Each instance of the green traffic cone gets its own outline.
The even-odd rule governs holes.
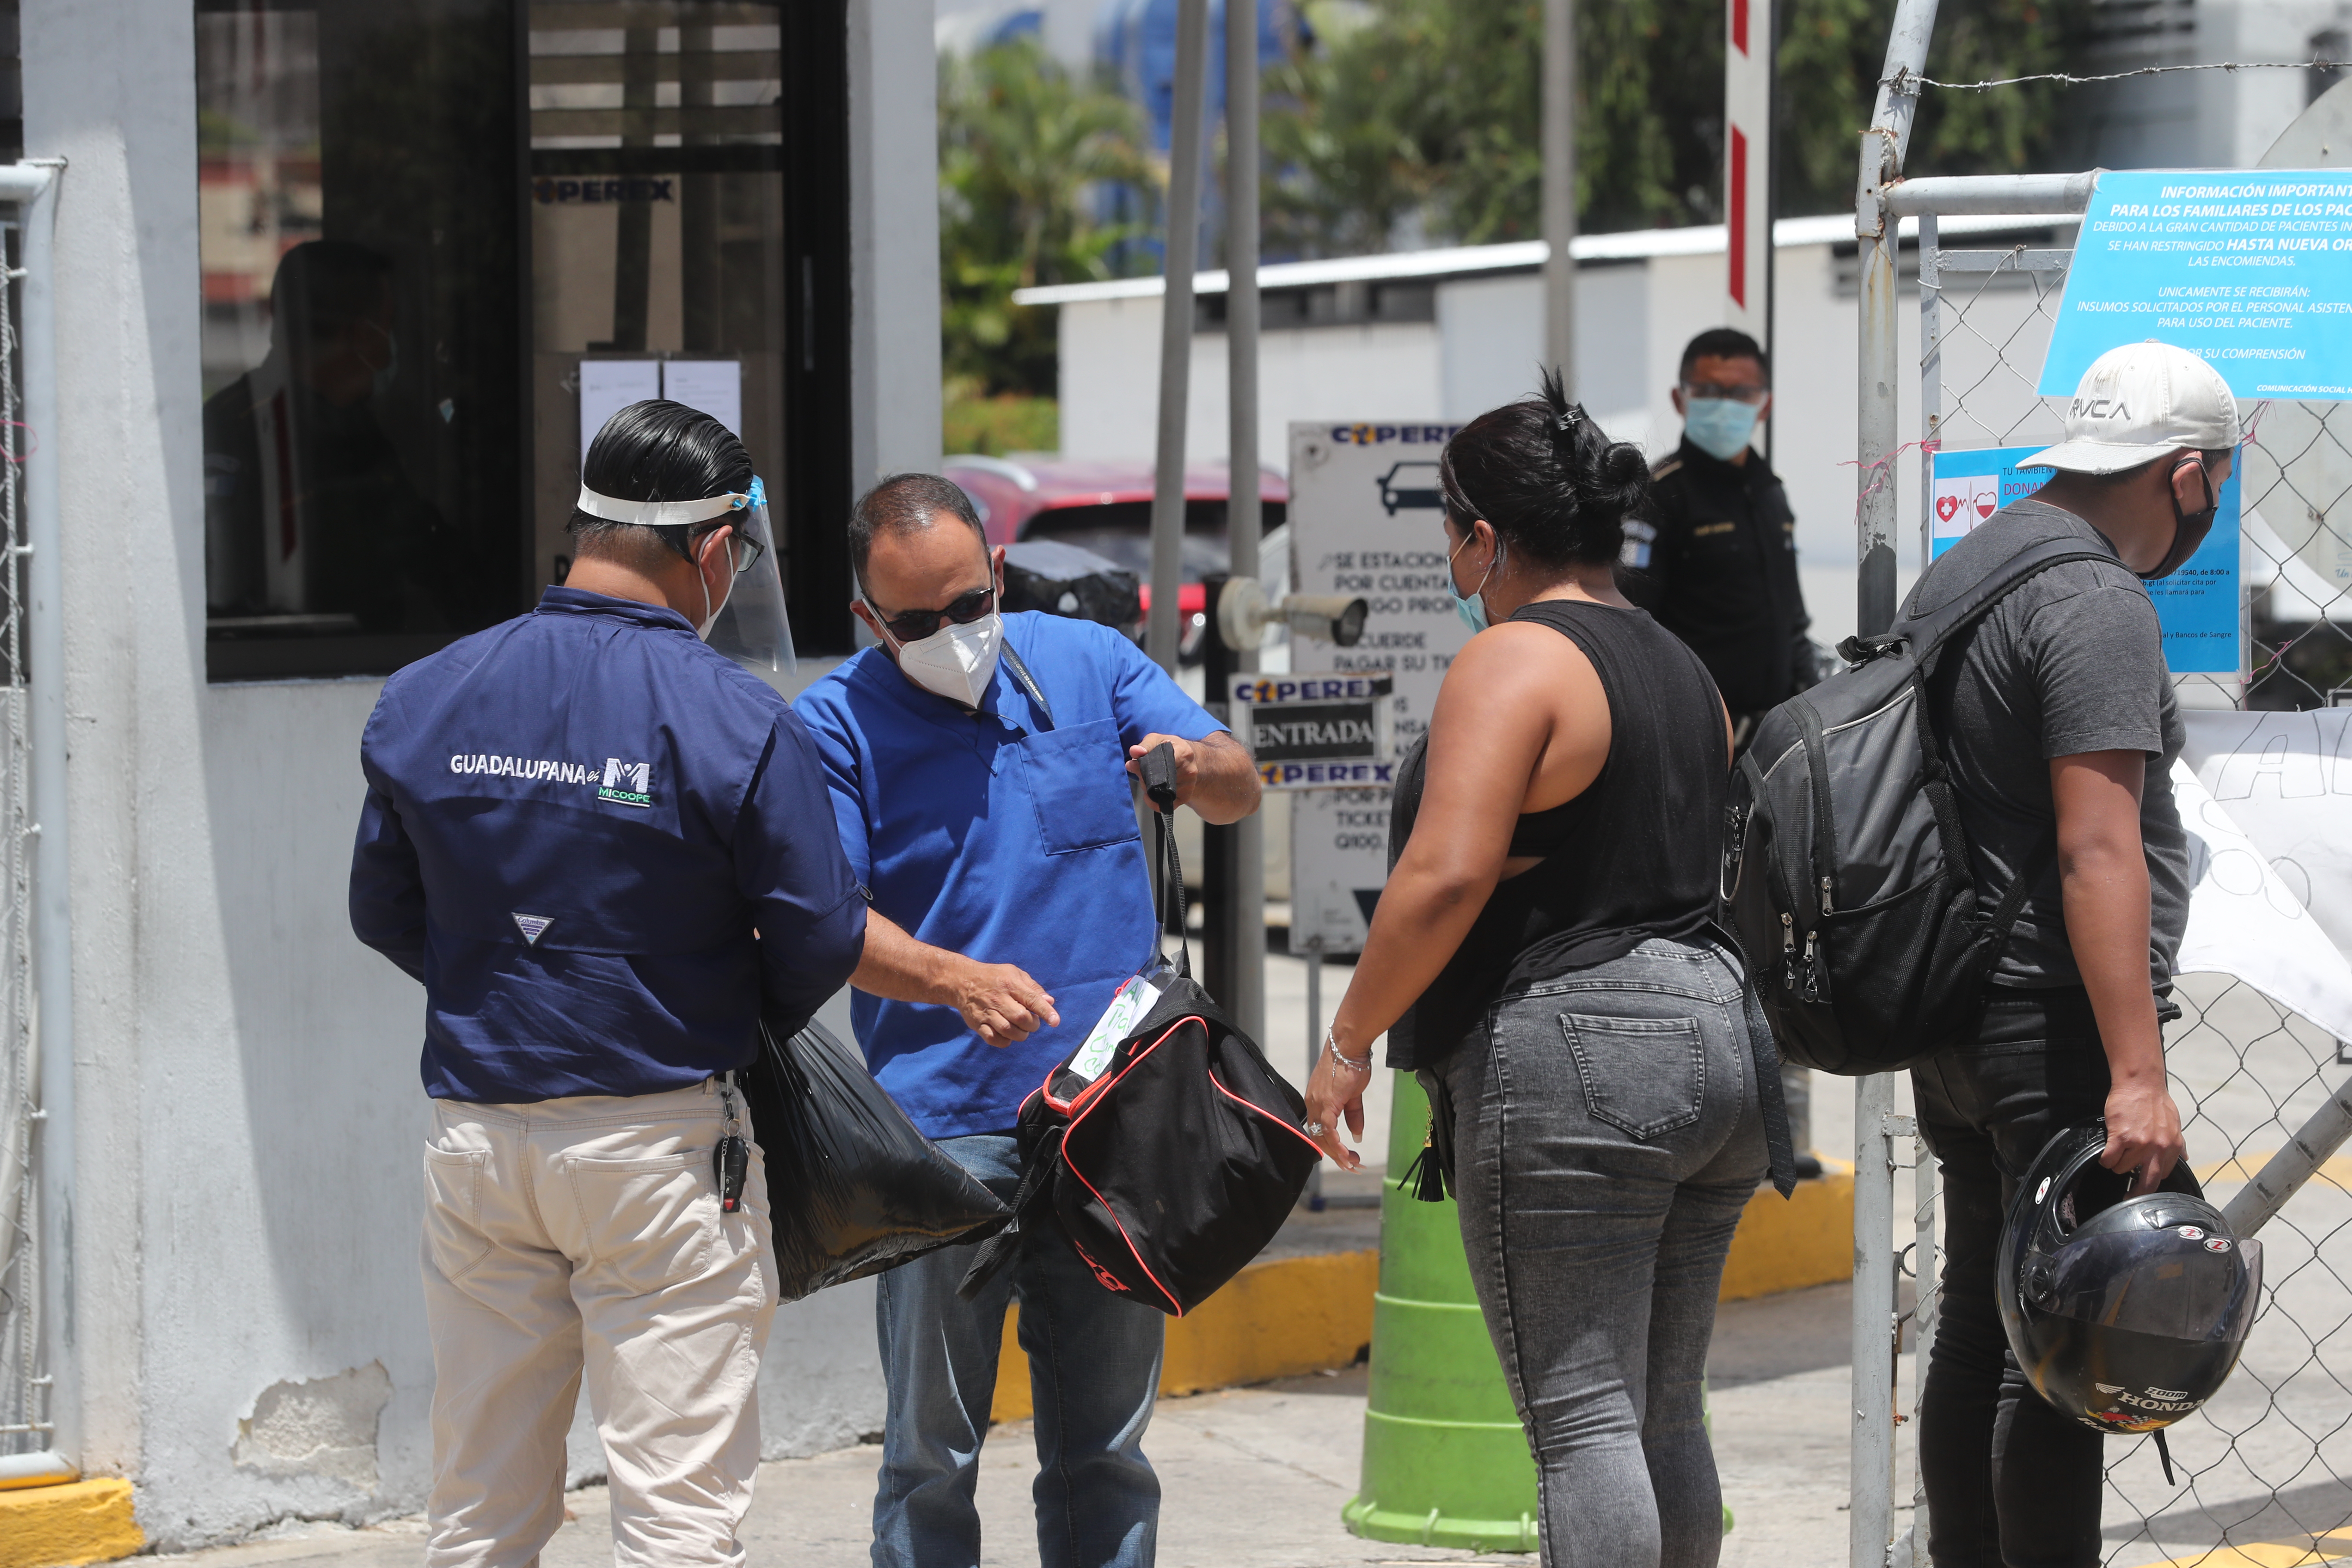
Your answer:
[[[1403,1174],[1421,1153],[1429,1117],[1428,1100],[1412,1072],[1397,1072],[1382,1204],[1381,1253],[1360,1493],[1341,1510],[1344,1526],[1358,1536],[1383,1542],[1496,1552],[1538,1550],[1537,1483],[1533,1460],[1468,1274],[1455,1201],[1423,1202],[1408,1190]],[[1734,1528],[1728,1505],[1722,1510],[1726,1535]]]
[[[1402,1184],[1403,1173],[1423,1149],[1429,1103],[1412,1072],[1396,1075],[1387,1179],[1383,1183],[1380,1273],[1375,1311],[1360,1491],[1343,1510],[1343,1523],[1352,1533],[1376,1541],[1487,1551],[1532,1552],[1538,1547],[1534,1464],[1467,1271],[1456,1203],[1418,1201]]]

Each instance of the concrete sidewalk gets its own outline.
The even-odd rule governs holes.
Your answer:
[[[1360,1541],[1340,1528],[1339,1509],[1355,1492],[1362,1436],[1366,1373],[1360,1368],[1160,1403],[1146,1445],[1166,1489],[1158,1561],[1167,1568],[1292,1568],[1451,1561],[1532,1563],[1532,1557],[1474,1555]],[[1843,1560],[1846,1534],[1846,1287],[1835,1286],[1725,1306],[1711,1365],[1714,1427],[1726,1498],[1738,1521],[1722,1558],[1726,1568],[1812,1568]],[[866,1568],[877,1447],[864,1446],[814,1458],[764,1465],[743,1539],[751,1563],[809,1568]],[[270,1539],[166,1560],[218,1568],[268,1563],[285,1568],[411,1568],[421,1553],[421,1524],[410,1519],[356,1531],[331,1526],[286,1527]],[[1035,1462],[1028,1422],[996,1426],[983,1455],[979,1493],[986,1564],[1022,1568],[1038,1562],[1027,1490]],[[573,1516],[541,1559],[545,1568],[601,1568],[612,1560],[605,1492],[592,1487],[571,1496]]]

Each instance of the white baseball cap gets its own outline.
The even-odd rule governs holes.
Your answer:
[[[2108,351],[2095,361],[2081,381],[2065,414],[2063,442],[2024,459],[2019,467],[2049,467],[2077,473],[2105,475],[2132,468],[2179,450],[2210,451],[2236,447],[2241,438],[2235,402],[2222,377],[2202,359],[2184,349],[2151,339]]]

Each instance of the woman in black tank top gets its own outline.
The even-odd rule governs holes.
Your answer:
[[[1360,1136],[1373,1043],[1386,1031],[1390,1067],[1415,1070],[1432,1095],[1433,1158],[1449,1169],[1474,1282],[1537,1462],[1545,1563],[1706,1568],[1718,1560],[1721,1498],[1701,1416],[1700,1385],[1724,1258],[1738,1219],[1768,1164],[1760,1083],[1778,1110],[1777,1071],[1759,1071],[1737,956],[1714,926],[1717,862],[1729,764],[1728,718],[1696,656],[1619,594],[1614,579],[1626,515],[1646,502],[1648,470],[1637,448],[1611,442],[1547,375],[1542,395],[1482,415],[1449,442],[1439,467],[1456,603],[1479,631],[1451,665],[1427,731],[1401,767],[1391,820],[1391,870],[1361,957],[1307,1088],[1308,1131],[1346,1168],[1360,1163],[1339,1136],[1342,1121]],[[1771,1163],[1785,1176],[1785,1137]]]

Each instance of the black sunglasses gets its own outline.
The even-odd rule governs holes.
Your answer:
[[[967,625],[982,617],[992,609],[996,592],[993,585],[972,590],[960,596],[944,609],[907,611],[880,623],[900,644],[913,642],[934,634],[942,624]],[[868,596],[866,605],[879,618],[879,612]]]

